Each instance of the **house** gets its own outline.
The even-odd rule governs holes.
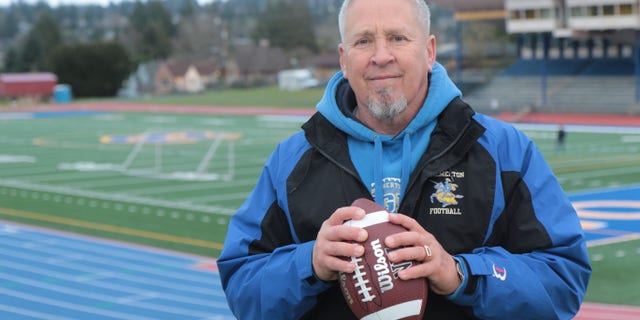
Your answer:
[[[338,52],[330,52],[313,56],[303,59],[299,62],[299,67],[305,68],[313,71],[314,77],[322,84],[328,82],[335,73],[340,70],[340,65],[339,56]]]
[[[249,45],[238,47],[232,55],[225,66],[226,76],[226,84],[233,85],[249,86],[259,84],[268,84],[275,85],[277,82],[277,76],[279,71],[291,68],[289,58],[281,48],[271,47],[265,44],[256,46],[254,45]]]
[[[176,92],[183,93],[195,93],[203,91],[207,88],[217,84],[223,73],[222,65],[218,63],[215,59],[199,60],[169,61],[161,63],[155,75],[155,92],[161,94]]]
[[[32,98],[39,99],[43,97],[51,97],[58,80],[56,75],[52,73],[2,73],[0,76],[0,97],[17,98]]]
[[[124,83],[123,87],[119,90],[118,95],[128,97],[134,97],[148,94],[155,93],[155,76],[160,65],[160,62],[156,61],[151,61],[139,64],[135,71],[131,73]]]

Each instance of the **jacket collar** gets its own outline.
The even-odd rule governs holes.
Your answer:
[[[484,132],[485,128],[472,118],[475,113],[471,107],[459,98],[454,98],[438,117],[438,123],[432,134],[431,141],[426,153],[421,158],[411,176],[407,193],[415,181],[418,175],[429,177],[447,169],[453,163],[459,162],[469,150],[473,144]],[[358,177],[357,172],[349,156],[346,134],[338,129],[321,114],[317,111],[302,127],[310,144],[320,153],[353,176]]]

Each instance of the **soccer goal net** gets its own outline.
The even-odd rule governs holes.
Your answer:
[[[233,132],[191,131],[161,131],[149,130],[141,134],[134,136],[129,136],[130,141],[133,145],[125,160],[120,164],[119,169],[123,174],[162,179],[198,181],[224,180],[228,181],[233,179],[235,172],[235,143],[241,138],[241,134]]]

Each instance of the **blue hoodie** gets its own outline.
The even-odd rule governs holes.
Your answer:
[[[431,134],[437,123],[437,117],[446,106],[455,98],[461,96],[461,92],[449,78],[444,67],[436,62],[430,76],[430,85],[428,95],[422,107],[412,121],[396,136],[377,133],[352,117],[345,115],[336,101],[337,90],[347,81],[341,72],[337,73],[330,81],[322,99],[317,106],[317,110],[338,128],[348,134],[348,142],[350,155],[364,184],[369,187],[375,201],[391,212],[396,212],[399,206],[411,173],[419,159],[424,153],[429,143]]]

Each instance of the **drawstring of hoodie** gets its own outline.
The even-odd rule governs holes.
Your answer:
[[[408,185],[411,171],[411,150],[412,146],[411,142],[410,133],[406,132],[404,136],[403,143],[402,164],[401,171],[401,190],[400,195],[398,201],[403,198],[405,193],[406,187]]]
[[[374,137],[374,179],[375,201],[379,204],[385,207],[383,193],[383,171],[382,167],[383,160],[384,154],[383,156],[382,143],[380,137],[376,134]]]
[[[383,174],[383,157],[384,159],[382,142],[379,136],[375,134],[374,139],[374,167],[373,165],[374,173],[374,198],[377,203],[385,207]],[[405,193],[411,171],[411,150],[412,146],[410,133],[406,132],[403,139],[401,166],[401,188],[399,196],[397,200],[400,201]]]

